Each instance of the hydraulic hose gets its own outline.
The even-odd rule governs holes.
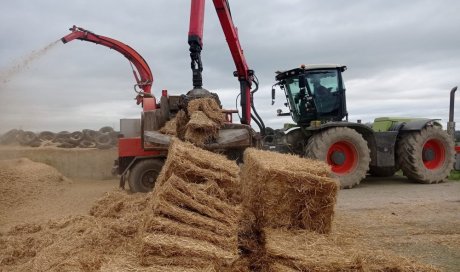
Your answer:
[[[254,75],[255,81],[253,78],[253,81],[256,87],[255,88],[252,92],[251,90],[251,107],[255,115],[251,114],[252,119],[253,119],[256,123],[259,127],[261,135],[264,136],[265,136],[266,133],[265,128],[266,130],[265,125],[262,119],[258,113],[256,109],[253,100],[254,102],[253,96],[254,98],[254,93],[258,91],[259,87],[259,85],[258,78]]]

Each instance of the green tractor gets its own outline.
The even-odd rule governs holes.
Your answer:
[[[442,182],[449,174],[453,167],[454,161],[454,144],[452,138],[445,132],[437,119],[413,118],[392,118],[386,117],[376,118],[372,124],[349,122],[346,104],[346,91],[342,77],[342,73],[346,70],[346,66],[338,65],[302,65],[301,67],[277,73],[276,78],[277,82],[274,86],[278,85],[285,93],[290,113],[284,113],[278,109],[278,116],[291,116],[295,124],[287,125],[281,132],[273,133],[268,132],[264,142],[265,148],[326,161],[331,167],[333,173],[340,182],[342,188],[352,188],[365,178],[367,173],[376,176],[391,176],[400,169],[406,177],[417,182],[430,184]],[[272,100],[275,100],[275,88],[272,88]]]

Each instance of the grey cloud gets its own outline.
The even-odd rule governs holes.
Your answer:
[[[292,68],[304,63],[342,63],[350,68],[344,75],[346,81],[350,118],[371,121],[374,117],[390,115],[429,116],[447,119],[448,90],[459,83],[460,38],[457,33],[460,19],[455,12],[460,9],[460,1],[376,1],[295,1],[235,1],[230,1],[233,16],[249,66],[256,71],[262,85],[256,96],[256,105],[267,124],[277,127],[292,119],[275,117],[276,108],[283,108],[283,97],[279,91],[276,104],[271,106],[270,89],[274,79],[274,71]],[[190,1],[120,1],[115,4],[111,1],[32,1],[20,0],[3,2],[0,14],[0,32],[3,38],[0,44],[0,70],[8,67],[12,61],[69,33],[66,29],[74,24],[87,28],[99,34],[115,38],[135,48],[149,63],[155,78],[153,89],[157,95],[164,88],[175,94],[186,92],[192,87],[187,41]],[[134,104],[132,87],[134,83],[127,61],[118,53],[97,45],[76,41],[56,48],[6,84],[0,84],[0,129],[11,128],[16,122],[60,128],[66,129],[70,122],[74,127],[94,126],[117,123],[122,116],[136,117],[141,109]],[[232,73],[235,68],[211,2],[207,2],[206,11],[203,58],[205,87],[219,92],[225,106],[233,108],[239,85]],[[34,114],[25,114],[23,108],[34,111]]]

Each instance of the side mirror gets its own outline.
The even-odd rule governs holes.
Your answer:
[[[306,88],[306,84],[305,77],[302,73],[300,76],[299,74],[299,87],[300,89],[304,89]]]
[[[275,101],[275,89],[276,88],[272,87],[272,101],[271,105],[274,105]]]
[[[300,89],[299,94],[301,99],[303,99],[305,97],[306,93],[306,82],[304,74],[300,74],[302,75],[299,75],[299,87]]]

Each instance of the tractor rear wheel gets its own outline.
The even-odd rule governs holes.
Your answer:
[[[155,185],[156,180],[164,164],[164,161],[160,159],[146,159],[140,161],[136,163],[130,171],[128,179],[128,183],[131,191],[134,192],[147,192],[152,191]]]
[[[334,177],[340,181],[341,188],[351,188],[360,183],[361,180],[364,179],[369,168],[370,158],[370,152],[367,143],[359,133],[352,129],[345,127],[336,127],[324,131],[310,137],[307,144],[305,156],[324,161],[330,165]]]
[[[454,144],[452,138],[444,131],[437,127],[426,127],[420,131],[407,133],[403,135],[397,146],[398,162],[405,176],[410,179],[420,183],[430,184],[444,181],[450,173],[453,168],[454,162]]]

